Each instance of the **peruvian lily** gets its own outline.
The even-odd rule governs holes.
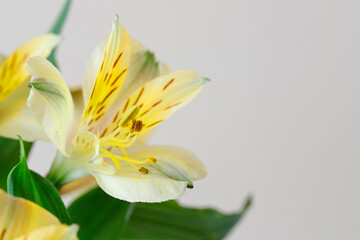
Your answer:
[[[73,240],[77,239],[77,233],[78,227],[74,225],[69,226],[61,224],[57,218],[49,212],[36,204],[30,201],[8,195],[7,193],[0,189],[0,240],[52,240]]]
[[[180,147],[135,145],[136,139],[145,135],[152,129],[194,98],[202,89],[207,79],[191,70],[182,70],[169,74],[165,65],[155,62],[153,57],[140,43],[131,40],[125,28],[121,25],[116,16],[111,34],[106,44],[100,45],[93,54],[90,60],[83,89],[85,106],[79,121],[75,121],[73,101],[69,90],[57,69],[44,58],[36,57],[28,60],[28,71],[32,75],[31,88],[28,104],[49,138],[57,147],[59,151],[50,171],[48,178],[59,187],[90,174],[94,176],[99,186],[107,193],[113,197],[132,202],[157,202],[177,198],[183,194],[187,187],[192,187],[193,181],[206,177],[206,169],[202,162],[191,152]]]
[[[36,37],[30,40],[18,48],[12,55],[7,58],[0,54],[0,136],[17,139],[17,135],[21,135],[24,140],[31,141],[38,139],[47,139],[38,123],[31,115],[26,103],[30,91],[27,85],[29,84],[30,76],[26,69],[26,60],[33,56],[38,56],[47,57],[55,46],[57,46],[60,41],[60,37],[53,34],[47,34],[42,36]]]

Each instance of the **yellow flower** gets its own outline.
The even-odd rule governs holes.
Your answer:
[[[28,60],[28,70],[32,76],[31,83],[32,89],[28,100],[28,104],[49,138],[57,147],[59,152],[48,176],[58,187],[79,178],[92,174],[101,188],[111,196],[128,201],[158,202],[176,198],[182,195],[187,187],[192,187],[193,181],[206,177],[206,169],[202,162],[191,152],[182,148],[166,146],[135,146],[136,139],[145,135],[152,129],[190,101],[201,91],[207,79],[191,70],[181,70],[170,74],[166,66],[155,61],[154,57],[144,46],[130,38],[125,28],[121,25],[116,17],[111,34],[106,44],[101,44],[95,51],[90,60],[83,89],[85,106],[78,124],[73,124],[76,117],[70,92],[57,69],[46,60],[38,57]]]
[[[31,78],[26,69],[26,60],[33,56],[38,56],[47,57],[55,46],[57,46],[60,41],[60,37],[53,34],[47,34],[42,36],[33,38],[17,49],[12,55],[7,58],[0,54],[0,136],[12,138],[17,138],[17,135],[21,135],[24,140],[31,141],[38,139],[47,139],[46,135],[44,135],[38,123],[31,115],[29,110],[26,105],[27,98],[30,90],[27,86]]]
[[[61,224],[58,219],[49,212],[32,202],[24,199],[10,196],[7,193],[0,189],[0,240],[20,240],[24,239],[29,240],[50,240],[54,239],[61,240],[72,240],[77,239],[77,233],[78,227],[74,225],[70,226]]]

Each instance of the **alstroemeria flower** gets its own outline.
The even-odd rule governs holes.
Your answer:
[[[51,141],[56,145],[59,151],[48,177],[59,186],[92,173],[100,187],[111,196],[132,202],[142,201],[147,202],[157,202],[176,198],[183,194],[187,186],[192,187],[193,181],[206,176],[206,169],[200,160],[191,152],[182,148],[165,146],[143,146],[133,147],[137,138],[143,136],[177,110],[191,101],[202,89],[207,79],[191,70],[182,70],[169,74],[161,75],[166,69],[163,65],[155,62],[152,55],[146,56],[146,52],[142,51],[143,46],[136,42],[132,42],[125,28],[120,24],[116,18],[107,44],[97,48],[90,61],[83,89],[85,106],[77,127],[74,127],[74,107],[70,92],[57,69],[45,59],[37,57],[28,60],[28,71],[33,76],[30,83],[32,87],[28,102],[29,106],[40,123]],[[150,60],[155,63],[149,65],[141,60]]]
[[[77,236],[78,227],[74,225],[69,226],[61,224],[58,219],[49,212],[36,204],[30,201],[8,195],[7,193],[0,189],[0,239],[3,240],[56,240],[73,240],[78,239]]]
[[[26,60],[33,56],[38,56],[47,57],[51,52],[54,47],[58,45],[60,41],[60,37],[53,34],[47,34],[42,36],[33,38],[17,49],[12,55],[7,58],[0,54],[0,136],[17,139],[17,135],[21,135],[24,140],[31,141],[38,139],[47,139],[38,123],[31,115],[26,103],[30,91],[27,85],[29,84],[30,76],[26,69]]]

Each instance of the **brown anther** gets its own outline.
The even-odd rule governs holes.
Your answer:
[[[157,159],[153,157],[147,157],[147,161],[153,164],[155,164],[157,161]]]
[[[143,122],[140,120],[136,121],[138,120],[132,120],[128,123],[128,127],[131,133],[132,132],[139,132],[141,131],[143,126]]]
[[[149,171],[147,168],[141,167],[138,169],[139,172],[143,174],[147,174]]]

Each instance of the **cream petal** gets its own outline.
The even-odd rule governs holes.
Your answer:
[[[142,174],[136,169],[125,163],[121,165],[121,169],[116,169],[116,173],[114,175],[110,175],[97,173],[93,173],[100,187],[109,195],[119,199],[131,202],[160,202],[178,198],[185,192],[187,184],[186,182],[179,181],[157,174]]]
[[[70,142],[72,138],[70,130],[74,117],[73,103],[71,94],[59,71],[47,60],[41,57],[33,57],[28,60],[27,64],[28,70],[32,78],[30,83],[31,89],[27,104],[31,110],[34,116],[40,124],[48,137],[54,144],[64,155],[68,155],[68,150]]]
[[[143,146],[127,150],[130,157],[137,160],[144,160],[148,157],[153,157],[158,161],[154,164],[148,163],[138,166],[144,167],[150,171],[146,174],[142,174],[135,168],[124,162],[120,162],[122,168],[116,169],[116,173],[113,175],[93,173],[100,187],[106,192],[113,197],[132,202],[159,202],[178,198],[183,194],[187,186],[192,188],[192,181],[201,179],[206,176],[206,168],[203,163],[199,160],[195,154],[183,148],[170,146]]]
[[[83,93],[84,103],[87,103],[90,97],[98,72],[99,68],[100,68],[104,52],[106,48],[107,41],[105,40],[104,40],[96,47],[92,53],[88,62],[87,68],[83,85]]]
[[[72,96],[74,107],[74,120],[70,131],[72,132],[76,132],[78,124],[80,120],[85,106],[83,98],[84,98],[83,90],[81,86],[74,86],[69,88]]]
[[[25,234],[13,240],[76,240],[78,239],[77,235],[78,227],[75,225],[70,226],[64,225],[50,225],[52,226],[43,227],[29,233],[30,234]]]
[[[184,182],[186,179],[195,180],[199,180],[205,178],[207,174],[206,168],[202,161],[192,152],[184,148],[173,146],[158,146],[141,146],[128,149],[128,153],[132,158],[137,159],[144,160],[148,157],[152,157],[157,159],[157,163],[153,164],[149,164],[148,166],[160,171],[162,167],[165,175],[173,175],[175,179],[177,175],[184,175]],[[157,165],[161,165],[158,168]]]
[[[29,108],[27,107],[26,102],[30,92],[30,90],[27,86],[28,84],[25,80],[21,85],[16,88],[4,102],[0,104],[0,136],[9,138],[18,139],[18,134],[26,141],[32,141],[37,140],[48,141],[48,138],[42,129],[40,125],[33,116]]]
[[[2,240],[11,240],[40,228],[52,225],[61,225],[58,219],[46,210],[32,202],[21,198],[14,197],[8,194],[0,189],[0,234]]]
[[[82,131],[75,136],[72,142],[71,147],[69,152],[69,156],[63,156],[61,153],[57,155],[56,159],[54,161],[50,171],[47,177],[61,186],[62,186],[76,180],[90,175],[90,172],[97,172],[105,174],[114,174],[115,171],[113,166],[103,161],[103,159],[99,155],[99,140],[96,135],[90,132],[86,131]]]

